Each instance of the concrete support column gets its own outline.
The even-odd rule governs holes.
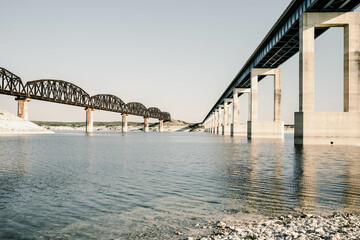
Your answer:
[[[149,119],[150,118],[144,117],[144,118],[144,132],[149,132],[149,121],[148,123]]]
[[[85,108],[86,114],[86,133],[92,133],[93,131],[93,113],[94,109],[90,108]]]
[[[163,120],[159,120],[159,132],[163,132],[164,130],[163,124]]]
[[[281,120],[281,75],[280,69],[260,68],[253,68],[251,72],[251,85],[249,113],[249,119],[247,127],[247,134],[248,138],[284,138],[284,124]],[[274,75],[274,121],[258,121],[258,76],[265,76],[268,75]]]
[[[240,103],[239,94],[248,93],[250,93],[250,89],[248,88],[235,88],[233,91],[233,96],[232,103],[233,101],[232,116],[232,122],[233,122],[231,130],[231,136],[247,136],[247,124],[241,124],[240,121]],[[249,97],[250,99],[250,94]]]
[[[122,132],[124,133],[128,131],[127,121],[127,117],[128,115],[124,113],[122,115]]]
[[[16,100],[18,103],[18,117],[19,117],[25,120],[28,120],[28,103],[29,103],[31,99],[27,98],[17,98]]]
[[[223,118],[221,112],[222,112],[221,109],[222,111],[222,106],[219,106],[218,111],[218,129],[217,134],[221,135],[222,133],[222,126]]]
[[[215,110],[213,114],[213,128],[212,133],[215,134],[216,134],[217,124],[217,110]]]
[[[223,120],[224,118],[223,127],[223,135],[230,135],[230,119],[229,114],[230,116],[229,112],[230,114],[229,107],[229,103],[233,100],[231,99],[225,99],[224,102],[224,113]]]
[[[281,99],[281,73],[280,69],[274,69],[275,73],[274,78],[274,121],[280,121],[282,120],[282,116]]]
[[[303,145],[308,144],[331,144],[360,145],[360,66],[359,62],[360,48],[359,40],[360,38],[360,12],[307,12],[302,14],[299,20],[300,47],[299,48],[299,112],[295,112],[295,144]],[[315,27],[344,27],[344,112],[314,112],[314,35]]]

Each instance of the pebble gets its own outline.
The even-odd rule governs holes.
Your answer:
[[[271,239],[275,240],[280,239],[295,239],[299,240],[318,239],[336,240],[345,239],[360,239],[360,214],[350,213],[334,213],[331,215],[323,216],[310,214],[288,215],[262,219],[257,222],[240,222],[236,224],[232,223],[228,224],[222,221],[219,221],[215,223],[207,222],[207,228],[211,229],[213,226],[213,234],[206,236],[198,236],[188,237],[187,240],[227,240],[264,239]]]

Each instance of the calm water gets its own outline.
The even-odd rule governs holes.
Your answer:
[[[233,138],[213,135],[205,133],[129,133],[125,135],[113,132],[96,133],[92,136],[87,136],[81,132],[67,132],[50,135],[0,137],[0,239],[12,238],[21,239],[38,238],[129,239],[177,239],[175,231],[187,232],[198,222],[218,220],[223,217],[251,213],[266,215],[299,212],[304,211],[308,212],[357,211],[360,207],[360,147],[321,146],[297,148],[293,145],[293,135],[287,135],[285,141],[273,140],[259,140],[250,142],[245,138]]]

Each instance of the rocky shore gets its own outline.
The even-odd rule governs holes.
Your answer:
[[[50,134],[54,132],[39,126],[29,121],[27,121],[16,116],[5,110],[0,108],[0,135],[12,135],[33,134]]]
[[[309,214],[291,215],[260,219],[256,221],[241,220],[234,223],[226,223],[220,221],[216,223],[208,223],[207,225],[201,226],[197,224],[196,228],[211,229],[213,232],[209,235],[184,238],[188,240],[221,240],[230,239],[234,240],[251,239],[267,240],[282,239],[290,240],[295,239],[303,240],[310,239],[325,239],[329,240],[356,239],[360,239],[360,214],[348,213],[335,213],[331,215],[315,215]]]

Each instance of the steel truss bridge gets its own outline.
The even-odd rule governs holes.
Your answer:
[[[293,0],[286,9],[245,64],[238,73],[203,120],[203,123],[219,106],[223,104],[225,99],[233,97],[233,90],[236,88],[250,88],[251,84],[251,69],[256,68],[277,68],[299,51],[299,19],[303,12],[347,12],[355,10],[360,4],[360,0]],[[326,31],[329,28],[316,28],[315,33],[315,38],[316,38]],[[264,78],[265,77],[259,77],[259,81]]]
[[[4,68],[0,67],[0,94],[3,94],[15,96],[21,99],[26,99],[26,98],[64,104],[77,106],[87,108],[133,115],[140,116],[147,118],[153,118],[167,121],[171,120],[171,115],[167,112],[163,112],[159,109],[155,107],[146,108],[144,105],[138,102],[132,102],[126,103],[116,96],[108,94],[101,94],[90,96],[86,91],[72,83],[60,80],[46,79],[30,81],[25,84],[22,82],[21,78]]]

